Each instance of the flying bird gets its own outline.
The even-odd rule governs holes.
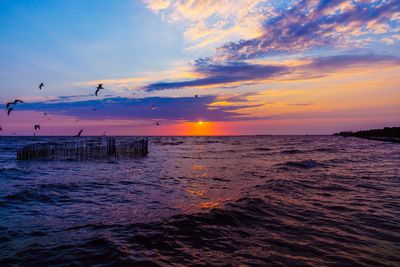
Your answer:
[[[103,84],[99,84],[95,93],[96,97],[97,96],[99,91],[102,89],[104,89],[102,85]]]
[[[36,131],[38,128],[40,130],[41,129],[39,124],[35,125],[34,126],[34,130]]]
[[[159,122],[156,122],[156,125],[159,126],[160,125]]]
[[[11,108],[9,108],[7,113],[9,117],[10,113],[14,110],[11,106]]]
[[[47,116],[47,113],[45,111],[44,116]]]
[[[3,131],[2,127],[0,125],[0,131]]]
[[[10,105],[16,105],[18,103],[24,103],[24,101],[17,99],[16,99],[12,102],[8,102],[6,105],[7,109],[9,109]]]
[[[198,98],[198,95],[195,95],[195,98]]]
[[[40,83],[39,87],[40,91],[44,85],[43,81],[42,83]]]
[[[75,137],[80,137],[83,131],[83,129],[81,129]]]

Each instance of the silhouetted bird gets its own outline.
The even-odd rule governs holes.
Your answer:
[[[198,98],[198,95],[195,95],[195,98]]]
[[[47,113],[45,111],[44,116],[47,116]]]
[[[15,99],[17,100],[15,100],[12,102],[8,102],[6,105],[7,109],[9,109],[10,105],[16,105],[18,103],[25,103],[21,100]]]
[[[99,84],[95,93],[96,97],[97,96],[99,91],[102,89],[104,89],[102,86],[102,84]]]
[[[43,81],[39,86],[40,91],[44,85]]]
[[[156,122],[156,125],[159,126],[160,125],[159,122]]]
[[[0,125],[0,131],[3,131],[2,127]]]
[[[83,131],[83,129],[82,129],[78,132],[78,134],[74,136],[76,137],[80,137]]]
[[[34,125],[34,129],[35,131],[39,129],[40,131],[40,125],[36,124],[38,125]]]
[[[13,108],[9,108],[7,113],[8,115],[9,116],[11,112],[11,111],[15,110]]]

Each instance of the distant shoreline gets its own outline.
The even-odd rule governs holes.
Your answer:
[[[376,129],[366,130],[354,132],[343,132],[335,133],[334,136],[353,137],[361,138],[365,139],[381,141],[396,143],[400,143],[400,127],[386,127],[382,129]]]

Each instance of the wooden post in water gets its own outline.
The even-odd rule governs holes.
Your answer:
[[[85,138],[81,139],[73,139],[58,143],[36,143],[28,145],[17,150],[17,160],[38,160],[42,159],[49,160],[56,160],[69,159],[80,160],[93,159],[110,158],[133,157],[140,157],[148,155],[148,138],[123,138],[119,139],[113,138],[101,139],[92,139]]]

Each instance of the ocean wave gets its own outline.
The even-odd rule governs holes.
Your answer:
[[[0,265],[7,265],[40,266],[69,265],[79,263],[80,266],[88,266],[100,264],[110,266],[118,266],[125,262],[121,259],[127,254],[117,248],[111,240],[103,237],[93,237],[88,239],[77,242],[64,242],[60,245],[46,246],[40,243],[32,243],[22,250],[14,252],[13,255],[0,259]]]
[[[182,141],[178,141],[174,142],[160,142],[159,145],[167,146],[180,145],[185,143]]]
[[[371,148],[368,142],[328,137],[169,137],[151,138],[151,155],[146,158],[110,162],[106,160],[76,162],[16,162],[13,152],[3,153],[0,162],[0,266],[51,265],[164,266],[397,266],[400,261],[397,235],[400,231],[399,170],[398,158],[400,147],[388,143]],[[32,139],[21,138],[14,141],[15,147],[28,143]],[[1,146],[12,146],[7,140]]]
[[[293,204],[283,203],[255,197],[244,197],[225,205],[223,208],[216,208],[206,212],[178,215],[155,222],[126,224],[88,224],[65,229],[58,234],[67,237],[56,245],[42,242],[30,244],[4,259],[0,260],[0,264],[21,265],[31,264],[52,265],[64,265],[74,258],[74,263],[81,265],[124,265],[147,266],[179,265],[192,266],[217,266],[229,264],[238,265],[261,266],[276,265],[315,266],[328,265],[334,263],[347,266],[352,265],[383,266],[400,260],[400,258],[389,251],[374,252],[364,247],[368,243],[361,236],[345,233],[340,220],[327,219],[323,212]],[[330,212],[337,213],[352,212],[354,211],[339,205],[326,206]],[[357,258],[351,253],[336,254],[338,249],[342,251],[358,251]],[[68,238],[72,232],[83,237],[74,241]],[[372,226],[378,219],[368,217],[369,222]],[[385,261],[374,260],[368,255],[374,254],[376,260],[385,257]],[[380,219],[379,224],[386,223]],[[371,238],[378,234],[373,232]],[[357,220],[353,226],[357,228]],[[39,236],[36,238],[49,238]]]
[[[271,149],[270,148],[258,147],[253,150],[258,151],[271,151]]]
[[[322,152],[335,153],[339,151],[335,148],[318,148],[313,151]]]
[[[305,169],[312,169],[317,167],[324,166],[323,164],[310,159],[311,160],[295,161],[289,161],[285,163],[281,164],[277,164],[277,166],[284,167],[294,168]]]
[[[288,150],[284,150],[279,153],[286,154],[299,154],[304,153],[303,151],[295,149],[292,149]]]
[[[31,171],[29,170],[23,169],[16,167],[0,167],[0,175],[5,175],[3,176],[10,175],[26,175],[31,173]]]
[[[16,151],[16,147],[14,146],[2,146],[0,151],[2,152],[5,151]]]
[[[198,140],[200,141],[195,141],[194,144],[198,145],[213,144],[225,143],[225,141],[223,140]]]
[[[65,194],[61,194],[53,191],[43,192],[33,189],[26,189],[21,191],[4,196],[2,201],[0,203],[4,204],[8,204],[24,202],[32,202],[51,203],[55,204],[56,203],[60,203],[65,202],[70,200],[69,196]]]

